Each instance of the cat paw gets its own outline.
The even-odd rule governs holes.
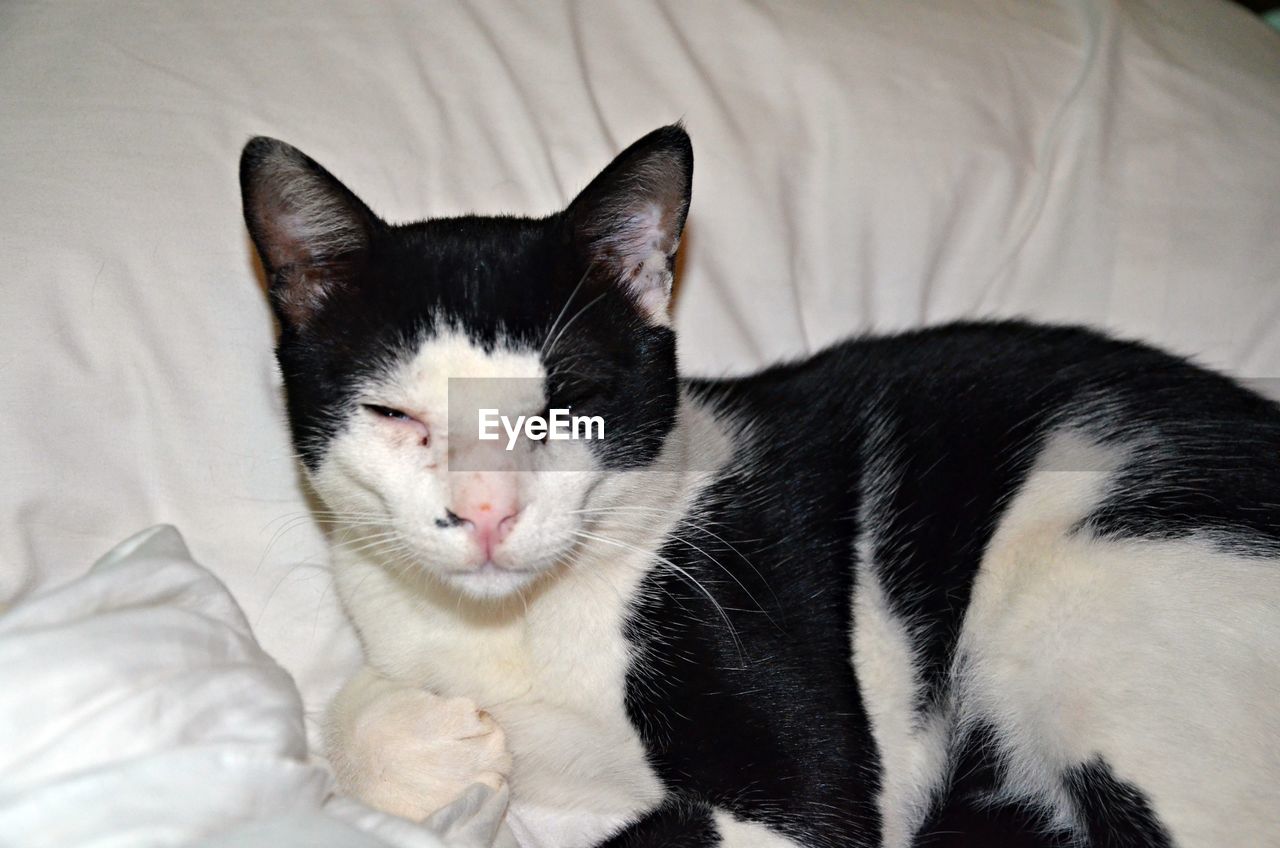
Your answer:
[[[467,698],[444,698],[418,689],[398,688],[384,693],[363,709],[352,725],[347,747],[347,766],[339,776],[348,792],[371,807],[418,822],[455,800],[471,785],[478,782],[498,791],[503,786],[512,767],[503,732],[492,717]]]

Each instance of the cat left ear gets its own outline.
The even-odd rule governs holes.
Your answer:
[[[625,150],[579,194],[566,211],[572,237],[585,262],[625,289],[648,321],[669,325],[674,262],[691,198],[693,155],[691,141],[682,126],[672,125],[651,132]]]
[[[305,326],[338,287],[353,285],[380,220],[353,193],[314,160],[285,142],[258,136],[245,145],[240,161],[240,179],[245,220],[269,279],[272,304],[284,325]]]

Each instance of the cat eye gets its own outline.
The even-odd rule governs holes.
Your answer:
[[[372,404],[362,404],[365,409],[378,416],[409,422],[416,420],[408,414],[394,408]]]
[[[607,386],[593,381],[577,380],[572,380],[565,383],[555,385],[552,390],[554,405],[568,408],[592,405],[605,398],[607,393]]]
[[[366,404],[361,405],[371,414],[380,418],[388,419],[399,425],[405,425],[416,431],[421,445],[425,447],[430,444],[430,432],[426,424],[414,416],[395,408],[376,404]]]

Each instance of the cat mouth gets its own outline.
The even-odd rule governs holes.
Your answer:
[[[448,569],[447,573],[452,577],[465,577],[495,575],[530,575],[536,573],[538,569],[502,565],[490,560],[486,560],[478,566],[458,569]]]
[[[537,579],[540,573],[540,569],[502,566],[491,561],[486,561],[478,566],[470,568],[445,570],[443,574],[444,580],[457,591],[480,600],[496,601],[518,593]]]

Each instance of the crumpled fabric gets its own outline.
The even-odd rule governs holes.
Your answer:
[[[36,848],[89,848],[197,845],[248,848],[486,848],[511,844],[501,825],[508,797],[478,784],[423,826],[388,816],[336,795],[330,773],[308,756],[301,698],[290,676],[259,647],[240,608],[217,577],[193,561],[178,531],[159,525],[133,536],[95,563],[86,575],[65,585],[33,595],[0,616],[0,820],[0,844]]]

